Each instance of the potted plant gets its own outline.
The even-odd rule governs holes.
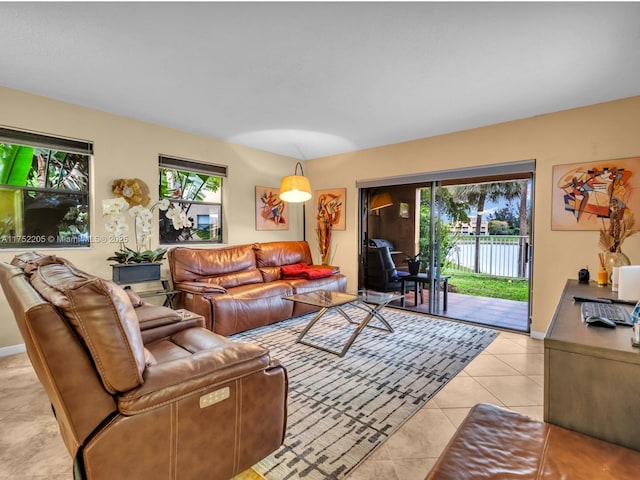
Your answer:
[[[412,256],[407,255],[407,257],[405,260],[408,266],[409,272],[412,275],[416,275],[420,272],[422,258],[423,256],[422,252],[418,252],[418,253]]]
[[[187,228],[191,225],[184,212],[179,205],[171,205],[167,199],[160,200],[150,207],[145,207],[149,202],[148,197],[144,198],[137,194],[140,184],[145,186],[141,179],[117,180],[112,190],[117,196],[113,199],[103,200],[103,216],[108,218],[105,227],[108,232],[120,242],[120,249],[107,259],[118,263],[112,265],[113,273],[113,280],[118,283],[130,283],[159,280],[161,263],[167,251],[166,248],[151,249],[150,244],[153,214],[155,208],[167,211],[166,217],[171,219],[174,229]],[[129,228],[125,211],[134,219],[135,249],[127,247]],[[126,186],[121,187],[124,181]]]

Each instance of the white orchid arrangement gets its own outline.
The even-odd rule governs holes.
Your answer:
[[[119,196],[113,199],[103,200],[103,216],[108,218],[105,224],[105,228],[113,238],[120,242],[122,248],[106,260],[113,260],[119,263],[132,263],[155,262],[163,259],[168,249],[164,248],[150,249],[150,240],[152,236],[152,229],[153,211],[156,207],[160,210],[167,211],[166,215],[172,222],[173,227],[177,230],[190,227],[191,223],[182,209],[179,205],[173,205],[166,199],[161,200],[149,207],[138,204],[131,206],[126,197]],[[124,245],[128,242],[129,227],[125,213],[128,209],[128,216],[134,217],[135,250]]]

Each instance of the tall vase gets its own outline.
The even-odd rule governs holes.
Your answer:
[[[624,253],[620,252],[606,252],[604,258],[605,268],[608,273],[609,283],[612,284],[613,282],[612,275],[613,271],[613,267],[630,265],[631,264],[630,260]]]
[[[317,223],[316,231],[321,257],[321,261],[323,265],[328,265],[329,261],[331,239],[332,225],[330,222],[323,219],[319,219]]]

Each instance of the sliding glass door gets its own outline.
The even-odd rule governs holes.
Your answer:
[[[362,223],[361,288],[373,288],[368,261],[372,249],[388,247],[398,283],[386,285],[399,291],[405,277],[404,301],[396,302],[395,306],[440,316],[518,331],[528,332],[530,320],[530,276],[533,175],[533,164],[528,164],[520,171],[493,172],[489,175],[463,175],[469,172],[446,172],[445,178],[419,179],[389,186],[383,184],[361,189]],[[417,257],[422,261],[417,278],[410,274],[408,260]]]

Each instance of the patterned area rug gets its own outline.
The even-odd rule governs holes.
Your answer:
[[[253,468],[269,480],[303,479],[322,480],[343,478],[456,375],[497,336],[493,330],[385,308],[382,314],[394,329],[393,333],[366,327],[346,355],[342,357],[294,342],[298,335],[315,314],[310,314],[234,335],[233,340],[252,342],[264,346],[287,367],[289,378],[288,425],[284,446]],[[329,311],[304,338],[339,351],[355,328],[336,312]],[[362,319],[366,313],[352,306],[345,306],[344,310],[356,320]],[[378,319],[369,324],[379,326]]]

